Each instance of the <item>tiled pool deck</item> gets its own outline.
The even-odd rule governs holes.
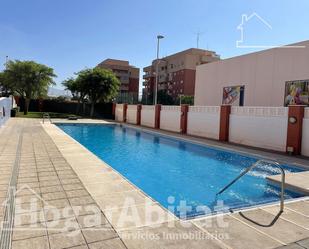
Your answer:
[[[0,129],[0,168],[1,172],[0,181],[0,202],[5,203],[9,184],[12,184],[11,171],[17,169],[17,190],[14,216],[15,220],[11,243],[13,249],[58,249],[63,248],[81,249],[88,248],[93,249],[106,248],[110,249],[125,248],[133,249],[164,248],[243,248],[247,249],[276,248],[284,246],[298,249],[309,248],[309,200],[305,199],[286,203],[284,212],[277,220],[278,206],[274,205],[256,208],[239,213],[227,214],[216,217],[201,218],[188,221],[181,221],[167,211],[90,152],[54,125],[48,123],[41,125],[40,120],[16,118],[9,120],[5,127]],[[308,165],[307,160],[243,148],[239,148],[232,145],[225,145],[231,149],[238,149],[282,161],[297,162],[297,164]],[[135,212],[139,220],[122,219],[123,210],[129,207]],[[157,217],[153,219],[147,219],[144,214],[146,208],[156,211]],[[51,210],[64,208],[68,211],[56,217],[52,214]],[[35,198],[39,204],[35,210],[27,211],[27,207],[31,205]],[[41,215],[36,225],[39,229],[33,229],[33,219],[28,218]],[[93,213],[97,214],[99,222],[87,222]],[[0,220],[7,219],[3,214],[4,209],[1,205]],[[189,234],[198,234],[200,239],[190,239]],[[206,140],[210,144],[222,147],[221,143]],[[55,219],[59,221],[56,229],[51,225]],[[62,228],[67,228],[70,223],[70,230],[65,232]],[[218,218],[226,226],[219,226]],[[195,139],[200,142],[206,142],[204,139]],[[126,202],[127,198],[133,202]]]

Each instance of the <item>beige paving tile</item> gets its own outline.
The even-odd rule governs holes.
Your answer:
[[[67,198],[67,197],[64,191],[58,191],[60,192],[44,193],[43,192],[42,197],[44,201],[56,200],[61,199]]]
[[[230,216],[226,215],[216,218],[207,218],[196,221],[193,221],[193,223],[209,232],[212,235],[219,235],[223,238],[225,238],[220,240],[228,246],[232,248],[243,249],[260,249],[275,248],[283,244],[277,241],[270,238],[265,235],[260,233],[256,230],[242,223]]]
[[[49,249],[49,245],[48,241],[47,236],[42,236],[44,237],[39,237],[22,240],[17,240],[12,242],[12,249]]]
[[[300,213],[304,215],[309,216],[309,202],[307,201],[301,201],[299,202],[287,203],[285,206],[288,208]]]
[[[110,194],[114,193],[127,191],[134,190],[134,187],[126,181],[125,180],[122,180],[118,181],[114,181],[109,184],[100,185],[96,184],[89,184],[85,183],[85,186],[86,188],[92,196],[98,196]]]
[[[50,193],[59,192],[63,191],[63,190],[62,186],[58,185],[59,186],[55,185],[57,186],[51,186],[43,187],[39,188],[41,189],[41,193],[43,194]]]
[[[115,209],[105,210],[104,214],[108,220],[116,230],[125,229],[132,227],[138,227],[156,224],[174,220],[176,218],[169,213],[160,206],[156,204],[152,205],[146,204],[147,205],[143,205],[137,206],[128,206],[124,208],[119,209]]]
[[[39,211],[37,212],[25,213],[19,214],[15,214],[14,221],[14,226],[19,226],[31,224],[40,223],[44,223],[45,221],[44,213],[43,211]]]
[[[79,198],[80,197],[69,198],[69,202],[70,202],[72,206],[81,206],[95,204],[95,202],[92,197],[88,196],[85,196],[87,197]]]
[[[273,223],[275,216],[267,212],[260,209],[249,211],[243,213],[246,218],[239,214],[234,214],[233,216],[251,226],[252,226],[258,230],[263,232],[287,244],[299,240],[309,237],[309,230],[304,229],[294,224],[279,218]]]
[[[24,178],[20,178],[18,179],[18,183],[27,183],[38,182],[38,178],[36,177],[28,177]]]
[[[139,205],[148,202],[153,203],[153,201],[149,198],[139,191],[133,190],[134,191],[119,192],[111,194],[104,195],[98,196],[95,198],[97,203],[100,207],[102,210],[109,209],[118,208],[122,208],[125,206]]]
[[[74,213],[76,217],[80,216],[91,215],[99,213],[101,213],[101,209],[95,204],[94,203],[85,205],[72,206],[72,208]]]
[[[285,208],[283,213],[280,216],[280,218],[282,218],[292,222],[309,230],[309,216],[305,216],[301,214],[291,210],[292,209]],[[274,215],[276,215],[278,214],[279,206],[271,206],[273,207],[269,207],[261,208],[264,210]]]
[[[93,227],[108,223],[108,222],[104,215],[100,212],[94,212],[94,213],[87,215],[77,216],[77,220],[81,228],[86,228]]]
[[[63,208],[68,207],[70,207],[70,203],[69,203],[68,199],[60,199],[58,200],[51,200],[44,202],[44,209]]]
[[[63,189],[66,191],[75,190],[84,189],[84,186],[81,184],[65,184],[67,185],[63,185]]]
[[[44,210],[45,217],[46,221],[49,221],[62,219],[67,218],[74,217],[74,213],[72,208],[70,207],[64,207],[66,208],[62,208],[50,209]]]
[[[12,240],[19,240],[37,237],[47,236],[47,232],[46,229],[45,224],[38,223],[36,224],[31,224],[19,226],[15,226],[13,229],[13,233]]]
[[[17,189],[17,191],[15,195],[15,197],[18,197],[23,196],[36,194],[40,195],[41,191],[40,192],[40,188],[36,187],[37,188],[29,188],[25,186],[26,188]]]
[[[54,186],[58,186],[61,185],[60,181],[58,180],[54,180],[56,181],[41,181],[40,183],[40,187]]]
[[[118,235],[114,230],[109,224],[105,224],[99,226],[87,228],[82,229],[82,232],[85,238],[87,243],[91,243],[104,240],[110,239],[118,237]]]
[[[78,179],[65,179],[61,180],[61,182],[63,185],[66,184],[81,184],[81,181]]]
[[[89,244],[89,248],[92,249],[126,249],[126,248],[123,243],[120,239],[116,238],[117,239],[111,239],[103,241],[93,243]]]
[[[210,237],[207,233],[202,231],[190,222],[183,223],[178,221],[171,223],[164,223],[159,226],[155,227],[144,227],[139,229],[135,229],[124,231],[122,231],[119,233],[124,243],[128,248],[141,249],[147,248],[148,249],[166,248],[173,249],[185,249],[189,248],[196,249],[205,249],[203,248],[212,249],[223,248],[222,245]]]
[[[72,190],[66,191],[66,196],[67,194],[68,198],[80,197],[89,196],[89,194],[86,190],[82,189],[78,190]]]
[[[53,220],[46,222],[47,229],[49,234],[63,233],[72,231],[77,230],[79,230],[79,225],[76,220],[74,216],[70,218],[57,220]]]
[[[85,245],[86,243],[80,231],[72,231],[72,232],[56,234],[53,234],[49,236],[50,246],[51,249],[60,249],[69,248],[74,246]]]
[[[39,202],[34,202],[18,204],[15,205],[15,214],[19,214],[33,212],[42,211],[43,209],[43,204],[40,200]]]

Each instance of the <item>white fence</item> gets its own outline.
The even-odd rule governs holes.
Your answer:
[[[160,120],[160,129],[172,131],[176,132],[180,132],[181,130],[180,124],[181,114],[181,107],[179,106],[163,106],[161,107]]]
[[[240,107],[232,106],[229,121],[229,134],[228,141],[233,143],[285,152],[287,144],[288,116],[289,107]],[[221,107],[219,106],[189,106],[187,117],[187,134],[202,137],[219,140]],[[176,132],[181,132],[182,127],[181,120],[181,106],[161,106],[159,125],[160,123],[160,129]],[[143,105],[141,109],[141,126],[155,128],[155,106]],[[302,141],[302,149],[301,154],[305,156],[309,156],[309,106],[305,110],[305,114],[303,122]],[[137,105],[128,105],[126,119],[128,123],[137,124]],[[116,104],[115,119],[123,123],[123,104]]]
[[[236,143],[279,151],[286,151],[286,146],[288,118],[288,107],[232,107],[231,112],[230,118],[229,135],[229,141]]]
[[[115,114],[115,120],[121,122],[125,121],[123,119],[123,112],[124,104],[118,104],[116,105]]]
[[[305,115],[303,120],[302,137],[302,149],[301,154],[305,156],[309,156],[309,107],[305,108]]]
[[[12,98],[0,97],[0,127],[10,118],[10,114],[12,107]]]
[[[128,105],[127,108],[127,122],[133,124],[137,124],[137,105]]]
[[[219,139],[220,117],[220,107],[218,106],[191,106],[190,105],[188,114],[187,133],[190,135],[192,135],[204,137],[216,139]]]
[[[142,106],[141,115],[141,125],[154,128],[155,124],[155,106],[144,105]]]

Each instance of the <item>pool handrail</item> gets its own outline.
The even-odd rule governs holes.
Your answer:
[[[43,125],[45,122],[45,118],[48,119],[51,124],[52,124],[52,123],[49,113],[43,113]]]
[[[220,195],[222,193],[236,182],[243,176],[253,169],[254,168],[260,163],[263,162],[271,164],[276,166],[280,169],[281,173],[281,188],[280,207],[280,212],[283,212],[284,206],[284,201],[285,183],[285,172],[283,168],[278,162],[270,160],[262,159],[256,162],[249,167],[247,168],[238,176],[223,188],[216,194],[216,196]]]

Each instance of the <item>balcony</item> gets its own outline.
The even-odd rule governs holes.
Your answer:
[[[146,78],[154,77],[154,74],[148,73],[149,74],[144,74],[143,77],[143,79],[148,79]]]
[[[167,90],[167,84],[159,84],[158,86],[158,90]]]

